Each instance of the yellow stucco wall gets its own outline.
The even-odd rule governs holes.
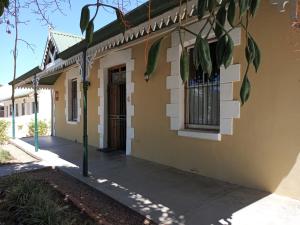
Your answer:
[[[164,41],[157,70],[150,81],[146,83],[143,76],[145,69],[144,44],[140,44],[132,48],[134,63],[133,81],[135,86],[132,98],[135,108],[135,112],[132,121],[135,136],[132,145],[132,155],[203,175],[243,185],[294,197],[300,199],[300,137],[300,105],[299,101],[300,89],[300,66],[299,62],[300,52],[296,50],[300,47],[300,33],[292,30],[291,31],[289,13],[280,14],[276,8],[270,5],[268,1],[262,1],[262,5],[258,15],[251,25],[252,32],[262,50],[262,64],[259,74],[255,74],[252,69],[250,76],[252,87],[251,99],[241,110],[241,118],[234,120],[234,136],[222,136],[222,141],[211,141],[182,137],[178,136],[175,131],[170,131],[170,120],[166,115],[166,104],[170,103],[170,91],[166,89],[166,78],[170,73],[170,64],[166,62],[166,51],[171,45],[170,38]],[[65,78],[65,72],[57,81],[54,89],[59,91],[59,101],[55,102],[55,113],[56,135],[65,138],[82,142],[82,116],[78,125],[70,125],[66,123],[65,114],[64,84]],[[91,145],[98,146],[99,136],[97,129],[99,118],[97,111],[99,104],[98,90],[99,84],[97,73],[99,66],[99,60],[95,60],[91,74],[91,84],[88,95],[88,101],[89,109],[88,113],[89,141]],[[235,49],[234,63],[242,63],[242,74],[245,68],[244,56],[244,49],[241,45]],[[234,84],[234,99],[239,99],[240,82]]]
[[[65,87],[66,71],[59,77],[54,86],[54,91],[59,91],[59,100],[55,102],[55,126],[56,136],[65,138],[70,140],[75,141],[82,143],[82,132],[83,128],[82,119],[83,121],[82,112],[82,84],[81,87],[81,100],[80,105],[81,111],[80,118],[80,122],[76,124],[69,124],[66,122],[65,113],[66,102],[65,99]],[[91,84],[88,90],[88,132],[89,144],[97,147],[99,142],[98,126],[99,122],[98,110],[99,100],[98,94],[99,82],[98,78],[97,73],[99,66],[99,60],[95,60],[91,72],[90,80]],[[79,67],[70,69],[75,73],[79,73]]]
[[[171,46],[170,39],[163,44],[157,71],[147,84],[144,80],[143,75],[145,70],[144,55],[144,46],[140,45],[133,48],[133,57],[135,61],[135,70],[133,74],[133,80],[135,84],[135,91],[133,97],[133,103],[135,107],[135,115],[133,119],[133,126],[135,130],[132,155],[185,170],[194,172],[219,179],[286,195],[300,199],[300,159],[299,155],[300,149],[300,105],[299,101],[300,91],[300,65],[298,60],[300,53],[296,51],[300,46],[300,33],[290,29],[290,19],[288,13],[280,14],[276,7],[272,7],[268,1],[262,1],[262,6],[256,18],[251,25],[251,30],[262,50],[262,66],[258,75],[251,71],[252,90],[251,99],[241,110],[241,118],[234,120],[234,136],[222,136],[222,141],[209,141],[183,137],[179,137],[175,131],[169,131],[170,121],[166,114],[166,104],[170,102],[170,91],[166,89],[166,76],[170,75],[170,65],[166,61],[166,49]],[[245,66],[243,59],[244,47],[236,47],[234,62],[242,64],[242,76]],[[235,99],[239,99],[239,93],[240,83],[235,83],[234,90]]]

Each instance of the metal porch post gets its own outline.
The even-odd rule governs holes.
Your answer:
[[[39,136],[38,129],[38,118],[37,114],[38,106],[38,102],[37,98],[38,96],[37,92],[38,80],[35,74],[33,81],[34,91],[35,110],[35,114],[34,123],[35,121],[34,128],[34,137],[35,151],[37,152],[39,149],[38,134]]]
[[[89,83],[87,80],[87,60],[86,51],[88,49],[86,49],[84,50],[83,51],[83,64],[82,73],[83,83],[83,151],[83,176],[87,177],[88,175],[88,143],[87,124],[87,94]]]

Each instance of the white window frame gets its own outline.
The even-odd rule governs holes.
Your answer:
[[[184,104],[185,110],[185,129],[192,129],[196,131],[202,131],[200,130],[211,131],[215,131],[220,129],[220,125],[214,125],[196,124],[187,124],[186,117],[187,113],[186,111],[188,107],[189,102],[187,102],[188,95],[187,94],[187,87],[185,86],[184,98],[185,98]],[[195,45],[193,44],[194,45],[187,46],[188,54],[189,54],[190,49],[194,48]],[[217,41],[216,39],[211,39],[210,41],[209,39],[209,44],[213,43]],[[190,58],[190,55],[189,56]]]
[[[171,65],[171,74],[166,79],[166,89],[170,91],[170,102],[166,106],[166,116],[170,118],[170,130],[177,131],[178,136],[210,140],[221,141],[221,135],[233,135],[233,118],[240,118],[240,102],[233,99],[233,83],[240,80],[240,64],[231,64],[225,71],[225,68],[221,68],[220,73],[220,128],[219,132],[187,129],[185,127],[185,97],[184,86],[182,83],[180,75],[180,56],[182,51],[179,38],[178,32],[173,32],[171,36],[171,46],[167,51],[167,60]],[[235,46],[241,45],[241,29],[238,28],[230,32],[232,38]],[[195,45],[196,37],[186,32],[183,42],[185,47]],[[199,21],[187,27],[197,34],[205,21]],[[213,33],[211,33],[208,38],[213,40],[215,37]],[[209,32],[209,27],[207,26],[205,31]]]
[[[69,87],[68,94],[69,94],[68,99],[68,109],[69,107],[68,116],[68,121],[75,122],[77,121],[78,117],[78,111],[76,111],[76,118],[74,114],[75,114],[75,110],[78,110],[78,108],[76,109],[77,108],[73,106],[74,102],[73,101],[73,83],[77,82],[76,83],[76,92],[77,92],[77,89],[78,79],[76,78],[69,80],[69,84],[68,89]],[[76,102],[78,97],[77,95],[78,93],[76,93],[76,100]],[[76,105],[76,107],[78,103],[77,101]]]
[[[80,80],[81,82],[80,75],[80,71],[79,67],[75,67],[73,68],[72,68],[66,72],[65,85],[65,116],[67,124],[74,125],[80,123],[81,112],[81,108],[80,103],[81,99]],[[77,119],[75,120],[69,120],[70,100],[71,100],[69,90],[70,92],[70,85],[72,81],[72,80],[77,79]]]

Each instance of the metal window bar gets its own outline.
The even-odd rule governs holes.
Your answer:
[[[109,70],[109,78],[108,91],[109,95],[108,108],[109,109],[108,114],[108,144],[109,148],[114,149],[126,149],[126,66],[118,66]]]
[[[196,129],[213,130],[218,131],[220,126],[220,74],[218,69],[214,69],[212,74],[210,76],[202,72],[201,68],[197,70],[190,65],[191,70],[190,73],[191,76],[185,88],[186,98],[185,102],[186,108],[185,123],[185,127],[191,129]],[[190,50],[190,55],[192,55],[192,47]]]
[[[77,119],[77,112],[78,114],[77,109],[77,79],[73,79],[71,82],[71,119],[72,121],[76,121]]]

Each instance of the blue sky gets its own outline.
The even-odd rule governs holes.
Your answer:
[[[17,76],[19,76],[36,66],[40,66],[48,34],[48,27],[40,23],[37,18],[36,15],[32,14],[31,9],[24,9],[21,13],[21,20],[29,20],[28,25],[21,25],[19,29],[20,31],[20,38],[25,40],[34,45],[34,52],[27,48],[26,45],[20,42],[18,51],[17,70]],[[55,30],[81,35],[79,24],[81,10],[82,6],[88,3],[94,3],[95,0],[78,0],[74,1],[71,1],[71,8],[67,5],[64,6],[65,16],[58,12],[51,14],[50,19],[55,27]],[[14,41],[14,34],[9,35],[5,31],[6,27],[0,24],[0,84],[6,84],[13,79],[13,57],[12,52]],[[116,15],[111,11],[105,10],[101,10],[97,17],[95,24],[95,30],[114,20]],[[132,5],[126,8],[129,10],[137,6],[137,1],[133,1]],[[140,4],[142,1],[138,1]]]

